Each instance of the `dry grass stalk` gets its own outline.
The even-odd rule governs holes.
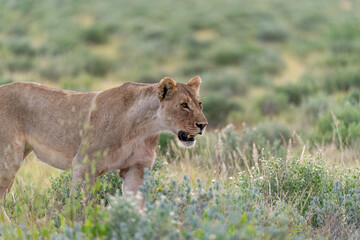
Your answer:
[[[245,154],[244,154],[237,146],[236,151],[241,159],[243,159],[244,164],[250,176],[253,177],[252,173],[249,167],[247,159]]]

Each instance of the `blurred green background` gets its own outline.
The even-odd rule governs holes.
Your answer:
[[[201,92],[204,104],[204,110],[210,122],[210,128],[221,128],[232,122],[239,130],[249,126],[256,126],[256,131],[249,136],[265,135],[270,140],[279,132],[285,137],[295,132],[297,136],[312,143],[353,144],[360,134],[359,100],[360,96],[360,20],[359,1],[337,0],[301,1],[259,0],[163,1],[150,1],[40,0],[0,0],[0,84],[16,81],[34,81],[60,88],[83,91],[99,90],[117,86],[126,81],[153,83],[168,75],[181,82],[185,82],[195,75],[200,75],[203,80]],[[334,118],[339,121],[335,129]]]

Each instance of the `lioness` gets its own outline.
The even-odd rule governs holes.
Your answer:
[[[39,84],[19,82],[0,86],[0,199],[3,199],[11,187],[15,176],[25,157],[33,150],[38,159],[52,166],[63,170],[73,168],[73,186],[78,183],[84,181],[87,174],[91,184],[97,176],[112,170],[120,170],[119,174],[123,179],[123,192],[135,193],[143,182],[144,168],[151,169],[154,162],[159,133],[164,132],[170,132],[176,135],[184,147],[192,147],[195,143],[195,135],[203,133],[208,123],[202,111],[202,104],[199,99],[199,87],[202,80],[197,75],[186,84],[177,83],[169,77],[164,78],[157,84],[126,83],[118,87],[103,91],[85,93],[53,89]]]

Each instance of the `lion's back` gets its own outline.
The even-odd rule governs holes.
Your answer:
[[[79,144],[81,138],[79,132],[84,125],[89,113],[92,100],[97,93],[85,93],[75,92],[51,88],[39,84],[33,83],[18,82],[0,86],[0,121],[3,123],[0,131],[7,132],[7,129],[16,128],[16,131],[32,137],[38,141],[50,146],[56,146],[59,148],[66,148],[70,149]]]

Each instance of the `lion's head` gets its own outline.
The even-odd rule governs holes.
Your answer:
[[[158,87],[158,97],[161,107],[160,117],[168,130],[177,136],[184,147],[192,147],[195,143],[195,136],[198,134],[203,134],[208,123],[206,118],[202,110],[202,104],[199,97],[199,88],[201,83],[201,79],[199,76],[195,76],[186,84],[176,83],[173,79],[166,77],[161,80]]]

